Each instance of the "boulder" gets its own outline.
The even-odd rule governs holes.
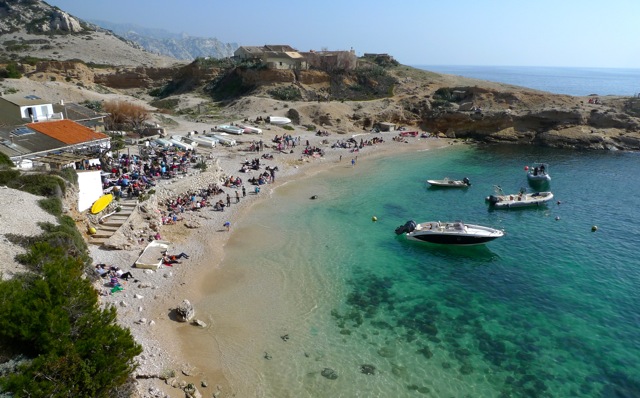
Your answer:
[[[191,320],[195,315],[195,311],[191,303],[186,299],[176,308],[177,320],[181,322],[187,322]]]

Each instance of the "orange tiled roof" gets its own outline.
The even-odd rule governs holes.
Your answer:
[[[70,120],[66,120],[39,122],[27,124],[27,127],[39,132],[64,143],[70,145],[101,139],[109,138],[106,134],[100,133]]]

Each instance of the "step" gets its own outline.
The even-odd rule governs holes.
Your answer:
[[[96,233],[92,235],[93,240],[94,239],[103,238],[107,239],[114,235],[113,234],[113,233],[109,231],[97,231]]]
[[[90,239],[89,243],[94,244],[101,245],[105,243],[108,239],[108,238],[95,238]]]
[[[106,221],[102,223],[101,226],[115,227],[119,227],[123,225],[124,223],[125,222],[115,221]]]
[[[115,232],[119,229],[121,225],[120,226],[114,225],[106,225],[102,224],[96,229],[99,231],[108,231]]]

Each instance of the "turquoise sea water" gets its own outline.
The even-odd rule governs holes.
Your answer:
[[[208,307],[215,324],[211,332],[239,396],[296,397],[640,397],[640,261],[636,252],[640,238],[640,177],[639,153],[583,152],[512,146],[460,146],[368,161],[362,158],[354,169],[345,163],[326,173],[285,185],[241,222],[227,248],[222,266],[226,288],[212,292],[200,306]],[[394,234],[394,228],[408,220],[460,220],[504,229],[507,235],[484,246],[457,248],[406,241]],[[508,193],[528,185],[523,167],[538,161],[547,162],[553,179],[549,187],[559,202],[544,208],[491,211],[483,201],[497,183]],[[466,190],[428,189],[425,179],[469,177],[473,185]]]
[[[616,95],[633,96],[640,93],[640,69],[620,68],[552,67],[494,66],[472,66],[418,65],[417,68],[436,72],[516,85],[554,93],[578,96],[585,96],[593,94],[600,95]]]

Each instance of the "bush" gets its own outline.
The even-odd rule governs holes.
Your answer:
[[[38,203],[40,207],[50,214],[55,215],[53,216],[58,216],[62,214],[62,201],[56,197],[48,198],[39,200]]]
[[[275,99],[285,101],[289,101],[300,100],[302,97],[299,89],[294,86],[287,86],[285,87],[278,87],[268,91],[269,94]]]

